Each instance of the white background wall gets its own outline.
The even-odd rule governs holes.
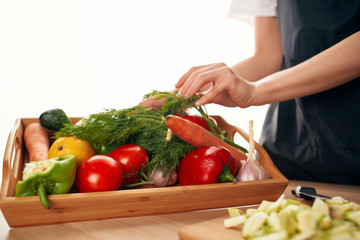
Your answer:
[[[253,51],[253,29],[248,23],[232,20],[227,15],[231,0],[133,0],[129,1],[113,0],[98,1],[94,0],[64,0],[60,1],[48,0],[2,0],[0,4],[0,155],[2,159],[9,131],[13,126],[16,118],[25,117],[37,118],[44,111],[54,108],[61,108],[71,117],[85,116],[109,108],[126,108],[138,104],[144,95],[153,89],[162,90],[171,90],[178,79],[192,66],[218,62],[223,62],[230,65],[251,55]],[[267,106],[242,109],[208,105],[207,109],[210,114],[221,115],[230,123],[248,131],[248,121],[253,118],[256,141],[258,139]]]

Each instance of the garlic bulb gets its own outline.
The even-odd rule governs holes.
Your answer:
[[[164,176],[163,177],[163,173],[161,169],[158,169],[158,170],[151,172],[150,177],[149,175],[149,180],[154,182],[154,185],[158,187],[164,187],[169,185],[173,185],[177,180],[177,174],[176,170],[172,172],[172,174],[170,179],[169,180],[168,175]]]
[[[252,181],[269,179],[270,178],[270,174],[263,167],[254,157],[255,143],[253,137],[253,122],[252,119],[249,123],[249,149],[248,158],[246,161],[242,161],[242,166],[239,171],[236,178],[237,181]]]
[[[257,162],[259,161],[257,161],[252,158],[250,159],[243,162],[245,162],[239,171],[239,172],[236,179],[238,181],[252,181],[269,179],[270,177],[268,172],[264,169],[262,165]]]

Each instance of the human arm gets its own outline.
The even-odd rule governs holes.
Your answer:
[[[201,105],[209,103],[218,103],[227,106],[234,106],[245,107],[283,101],[318,93],[344,84],[360,76],[360,32],[357,32],[326,50],[296,66],[288,69],[271,74],[255,82],[256,78],[254,75],[245,75],[249,73],[254,73],[246,63],[255,62],[252,60],[248,60],[235,66],[233,72],[225,66],[220,66],[215,70],[205,72],[198,76],[191,76],[185,80],[180,93],[190,97],[195,94],[199,87],[209,82],[213,84],[212,88],[206,93],[202,97],[196,104]],[[264,70],[255,65],[254,71],[259,68],[260,76]],[[239,72],[236,75],[235,71]]]
[[[261,105],[269,103],[277,102],[305,96],[328,90],[346,83],[360,76],[360,31],[359,31],[340,42],[304,62],[293,67],[268,76],[255,83],[255,89],[248,105]]]
[[[243,78],[249,81],[256,81],[262,78],[280,70],[281,65],[283,57],[280,29],[278,19],[277,17],[254,17],[254,54],[249,58],[236,64],[231,67],[232,70]]]
[[[220,63],[194,67],[182,76],[175,87],[180,89],[180,94],[190,97],[200,91],[204,91],[204,89],[208,89],[210,84],[212,85],[207,93],[206,91],[198,104],[200,105],[212,102],[228,106],[238,106],[245,107],[244,101],[240,98],[246,99],[248,94],[252,91],[254,85],[250,83],[280,70],[283,55],[282,52],[280,32],[278,20],[276,17],[256,17],[254,22],[255,28],[255,50],[253,56],[236,64],[230,68],[224,64]],[[236,85],[239,91],[235,90]]]
[[[213,72],[207,76],[216,81],[222,82],[224,78],[227,79],[226,74],[229,74],[229,78],[244,78],[250,81],[255,81],[272,73],[280,70],[282,59],[282,53],[280,31],[277,17],[256,17],[254,20],[255,32],[254,30],[255,47],[253,56],[240,62],[229,68],[225,64],[221,63],[199,66],[194,67],[183,75],[175,86],[175,90],[184,89],[182,86],[185,82],[190,82],[197,75],[205,74],[202,77],[207,74],[208,70]],[[159,107],[163,104],[164,99],[156,100],[153,98],[149,98],[142,101],[140,105],[144,106]],[[218,96],[219,101],[216,103],[228,106],[239,106],[233,103],[225,103],[231,99],[225,91],[224,94]],[[210,83],[205,83],[198,89],[191,88],[193,95],[199,91],[204,91],[210,87],[211,80]]]

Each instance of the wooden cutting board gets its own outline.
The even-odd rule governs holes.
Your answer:
[[[183,227],[179,229],[178,234],[181,240],[220,240],[218,239],[225,240],[232,240],[236,239],[241,240],[245,240],[241,235],[241,229],[237,227],[231,228],[225,228],[223,223],[224,219],[228,218],[228,215],[223,217],[217,218],[201,222]]]

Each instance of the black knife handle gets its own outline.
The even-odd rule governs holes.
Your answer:
[[[293,195],[300,198],[309,199],[309,200],[317,198],[326,199],[330,199],[330,197],[325,196],[317,194],[315,188],[303,186],[298,185],[296,189],[291,191]]]

